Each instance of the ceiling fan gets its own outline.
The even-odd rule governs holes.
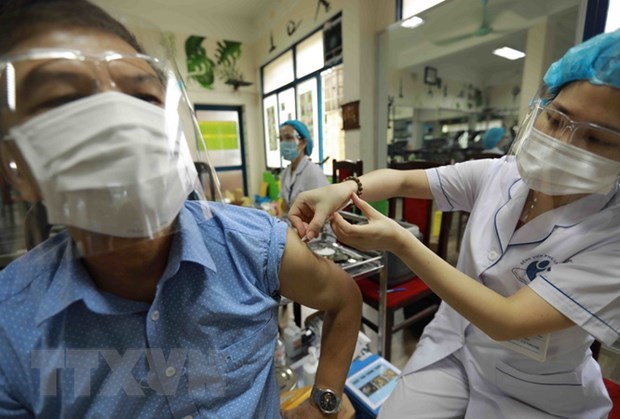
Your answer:
[[[480,37],[485,36],[491,33],[498,33],[491,26],[489,21],[487,8],[488,4],[488,0],[481,0],[482,6],[482,23],[477,29],[472,32],[465,34],[440,40],[433,42],[437,45],[446,45],[457,42],[474,37]]]

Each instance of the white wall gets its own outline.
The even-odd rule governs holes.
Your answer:
[[[162,30],[177,33],[184,33],[199,34],[220,39],[228,39],[243,42],[250,42],[255,38],[256,32],[252,19],[213,13],[212,8],[208,1],[197,2],[177,1],[178,5],[172,7],[164,2],[148,0],[148,8],[143,1],[113,0],[89,0],[112,13],[119,11],[140,17],[153,23]]]
[[[346,2],[344,11],[346,30],[343,26],[344,48],[344,102],[360,100],[360,130],[347,131],[345,137],[347,159],[363,159],[365,172],[375,169],[385,167],[385,157],[387,153],[387,145],[384,139],[380,141],[377,136],[377,129],[378,107],[381,106],[378,96],[378,70],[381,57],[379,34],[387,27],[394,22],[395,12],[395,2],[391,0],[350,0]]]
[[[360,100],[359,111],[360,129],[347,131],[345,135],[346,155],[349,160],[363,159],[365,172],[384,166],[383,160],[377,157],[387,155],[387,149],[385,144],[376,141],[377,95],[377,58],[378,32],[394,21],[394,2],[387,0],[382,1],[370,0],[348,0],[343,11],[344,75],[344,103]]]
[[[329,0],[330,8],[328,12],[321,6],[315,20],[316,8],[317,1],[301,0],[290,0],[281,3],[276,7],[269,8],[257,16],[255,23],[256,33],[254,38],[255,42],[256,64],[259,68],[276,57],[306,36],[320,27],[330,18],[343,10],[343,4],[350,0]],[[287,32],[287,25],[291,21],[300,25],[290,37]],[[276,48],[271,52],[271,37]]]

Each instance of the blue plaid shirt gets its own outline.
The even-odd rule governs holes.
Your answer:
[[[97,289],[77,255],[68,234],[62,232],[31,251],[0,272],[0,417],[93,418],[161,417],[258,418],[279,417],[279,396],[274,374],[273,353],[277,332],[277,313],[280,262],[286,240],[286,225],[259,211],[210,203],[208,207],[213,216],[205,219],[203,204],[193,201],[186,204],[179,217],[181,230],[175,234],[166,269],[158,284],[155,299],[151,304],[126,300]]]

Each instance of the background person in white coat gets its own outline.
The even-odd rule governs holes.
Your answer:
[[[350,225],[336,213],[331,225],[340,240],[359,249],[385,249],[396,254],[443,299],[442,306],[424,332],[413,356],[404,369],[399,383],[379,415],[385,418],[543,418],[554,417],[605,418],[612,405],[603,383],[600,369],[589,349],[595,338],[608,345],[618,345],[620,334],[620,196],[618,189],[620,162],[620,31],[598,36],[569,50],[544,76],[545,87],[535,99],[509,155],[496,159],[475,160],[425,171],[378,170],[360,177],[364,198],[369,201],[399,196],[433,199],[441,211],[461,210],[471,212],[456,269],[429,250],[398,224],[378,213],[354,193],[361,188],[352,180],[300,195],[288,215],[301,236],[315,237],[325,219],[351,197],[370,221],[365,225]]]
[[[306,125],[297,120],[289,120],[280,125],[280,150],[282,158],[291,162],[285,169],[281,176],[281,187],[280,196],[283,200],[283,211],[287,212],[299,193],[328,185],[329,183],[321,168],[309,159],[313,149],[313,141],[310,133]]]

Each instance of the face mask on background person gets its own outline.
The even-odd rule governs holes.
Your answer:
[[[9,130],[9,137],[13,139],[30,167],[41,191],[50,223],[72,226],[96,233],[121,237],[149,237],[172,223],[194,185],[196,174],[194,166],[186,163],[192,161],[181,130],[166,121],[164,109],[142,100],[118,92],[104,92],[62,106],[35,117]]]
[[[297,141],[293,140],[292,141],[286,140],[280,142],[280,152],[283,159],[290,161],[294,161],[298,157],[299,153]]]
[[[537,129],[532,127],[516,156],[517,167],[522,178],[529,188],[550,195],[588,194],[593,193],[607,194],[615,186],[620,176],[620,162],[603,157],[557,139]]]

